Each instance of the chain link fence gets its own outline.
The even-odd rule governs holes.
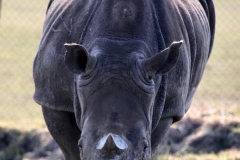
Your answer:
[[[40,106],[35,103],[32,98],[34,90],[34,85],[32,75],[32,67],[34,58],[40,41],[45,14],[49,0],[23,0],[19,1],[13,0],[3,0],[1,6],[0,35],[0,128],[14,128],[23,131],[37,130],[46,128],[43,119]],[[240,0],[215,0],[216,13],[217,21],[215,42],[211,56],[206,68],[204,75],[193,101],[192,110],[195,108],[216,108],[220,107],[226,110],[231,109],[233,115],[240,115],[240,44],[240,18],[239,14]]]

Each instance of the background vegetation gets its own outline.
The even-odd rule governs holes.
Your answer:
[[[223,140],[227,139],[226,145],[234,145],[235,140],[240,143],[238,135],[240,131],[240,99],[240,44],[240,19],[239,15],[240,1],[232,0],[215,0],[215,4],[217,17],[216,36],[215,44],[203,78],[194,99],[192,107],[183,121],[184,125],[181,122],[174,125],[168,136],[166,143],[179,144],[175,150],[170,144],[161,146],[158,153],[165,153],[160,159],[202,159],[240,159],[239,151],[240,147],[236,145],[233,147],[226,147],[216,152],[214,148],[207,151],[200,147],[192,146],[194,150],[189,149],[195,137],[202,135],[213,135],[205,143],[216,147],[216,145],[206,143],[216,137],[218,132],[223,136]],[[0,140],[4,138],[5,133],[12,133],[11,130],[16,129],[19,133],[30,134],[34,130],[41,131],[46,129],[41,112],[40,106],[35,103],[32,98],[34,87],[32,76],[32,66],[41,36],[42,27],[45,15],[46,8],[49,0],[43,0],[39,1],[33,0],[24,0],[18,1],[12,0],[2,1],[2,9],[0,25],[0,107],[0,128],[4,128],[0,133]],[[189,128],[187,124],[193,124],[188,121],[198,121],[201,125],[197,129]],[[9,153],[17,155],[23,152],[19,146],[15,146],[14,152],[7,149]],[[175,132],[182,136],[182,142],[174,141],[173,133]],[[181,132],[181,128],[193,131],[187,134]],[[221,142],[217,147],[225,145]],[[2,153],[0,144],[0,160]],[[237,125],[231,126],[232,122]],[[229,126],[228,130],[222,130],[228,127]],[[13,144],[10,148],[14,148]],[[20,139],[24,137],[23,134]]]

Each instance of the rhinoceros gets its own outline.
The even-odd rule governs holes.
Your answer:
[[[79,159],[86,160],[149,160],[171,125],[181,119],[190,107],[192,99],[202,76],[213,45],[215,30],[215,12],[212,0],[51,0],[48,8],[41,41],[34,63],[33,74],[35,85],[34,100],[41,105],[45,121],[50,133],[58,144],[67,160],[75,160]]]

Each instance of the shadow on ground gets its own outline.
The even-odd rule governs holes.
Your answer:
[[[44,131],[37,131],[27,132],[23,133],[17,130],[8,130],[1,128],[0,129],[0,160],[12,160],[33,159],[47,159],[51,160],[56,159],[63,159],[62,154],[58,146],[46,130]]]

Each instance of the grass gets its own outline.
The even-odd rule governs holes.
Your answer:
[[[223,151],[217,154],[213,153],[209,153],[193,154],[185,154],[169,155],[159,156],[157,160],[180,160],[178,159],[185,160],[239,160],[240,158],[240,154],[239,150],[235,149],[233,150],[229,150]]]
[[[41,37],[42,27],[45,15],[46,8],[49,0],[35,1],[37,0],[24,0],[18,1],[12,0],[2,1],[2,9],[0,25],[0,75],[1,79],[0,84],[0,126],[4,128],[14,128],[22,130],[29,130],[43,128],[45,127],[40,106],[35,103],[32,98],[34,87],[32,76],[32,65],[38,46]],[[239,15],[240,1],[230,0],[225,1],[221,0],[215,0],[217,18],[216,35],[215,43],[212,54],[206,68],[205,73],[195,96],[193,103],[192,109],[188,114],[201,114],[203,110],[212,113],[229,113],[235,119],[239,121],[240,113],[240,103],[239,99],[240,95],[240,52],[240,48],[239,44],[240,40],[240,19]],[[184,159],[188,160],[215,159],[240,159],[240,156],[237,150],[233,150],[221,152],[217,155],[211,153],[198,155],[191,154],[183,155],[169,155],[165,158],[161,156],[161,159]]]
[[[0,75],[1,79],[0,88],[0,127],[15,128],[23,130],[30,130],[35,128],[44,127],[43,118],[41,112],[41,108],[33,101],[32,97],[34,90],[32,75],[32,68],[33,60],[35,56],[41,36],[42,26],[44,20],[46,7],[49,0],[44,0],[40,3],[35,0],[25,0],[17,2],[13,0],[6,1],[3,1],[0,25],[0,47],[1,51],[0,58]]]
[[[240,48],[239,44],[240,38],[240,19],[238,9],[240,6],[240,2],[232,0],[224,1],[215,1],[216,13],[217,20],[215,42],[212,54],[206,68],[205,73],[202,80],[195,97],[196,100],[202,99],[206,100],[217,101],[233,101],[233,103],[237,103],[239,106],[240,88],[240,75],[239,77],[240,69],[239,65],[240,59]]]
[[[235,105],[229,107],[225,106],[228,104],[216,104],[202,103],[197,106],[192,106],[189,111],[181,121],[172,125],[172,129],[178,131],[176,137],[166,136],[167,142],[164,142],[159,148],[159,154],[155,160],[216,160],[239,160],[240,158],[239,138],[240,134],[240,123],[239,119],[240,115],[239,108]],[[172,154],[171,151],[172,148],[178,148],[176,153]],[[182,137],[180,142],[176,141],[176,139],[178,136]],[[185,132],[188,132],[189,130],[191,134],[183,136]],[[171,130],[172,131],[170,135],[175,133]],[[200,126],[196,127],[198,123]]]

